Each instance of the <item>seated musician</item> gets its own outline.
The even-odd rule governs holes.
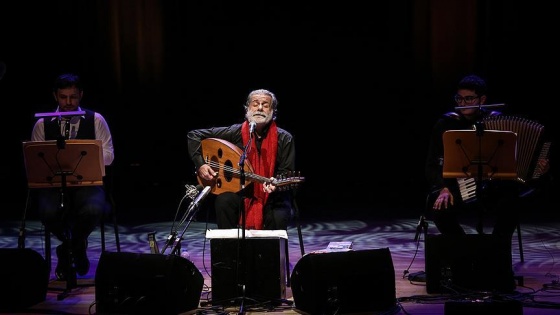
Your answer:
[[[216,214],[216,222],[219,229],[228,229],[241,227],[244,221],[246,229],[268,230],[287,229],[293,214],[293,192],[268,180],[289,174],[293,174],[295,170],[295,146],[293,137],[289,132],[277,126],[275,121],[278,102],[275,94],[267,90],[260,89],[250,92],[244,105],[245,115],[244,121],[230,126],[192,130],[188,132],[188,153],[195,166],[199,182],[214,186],[219,181],[225,182],[223,169],[220,169],[226,161],[219,161],[218,150],[229,150],[227,144],[217,148],[211,148],[212,152],[203,152],[203,140],[210,138],[216,138],[224,140],[236,146],[241,154],[230,161],[234,170],[238,170],[240,165],[244,166],[239,176],[234,176],[235,185],[229,191],[219,190],[211,190],[216,197],[214,203]],[[205,158],[209,156],[220,162],[211,166]],[[264,178],[264,181],[254,180],[254,178]],[[222,145],[218,141],[215,146]],[[252,177],[251,173],[259,176]],[[252,170],[246,167],[250,165]]]
[[[425,167],[427,180],[430,187],[431,195],[428,199],[427,208],[433,210],[429,215],[441,234],[454,235],[463,235],[465,232],[459,220],[459,216],[469,213],[476,213],[480,215],[477,224],[477,232],[484,233],[484,224],[492,225],[492,234],[511,238],[518,224],[521,202],[520,197],[529,185],[537,185],[544,180],[549,169],[549,162],[547,158],[541,156],[535,166],[543,175],[533,182],[522,183],[516,180],[494,179],[481,181],[479,190],[473,189],[481,194],[471,198],[461,198],[461,189],[456,178],[443,178],[443,166],[444,146],[442,136],[446,130],[476,130],[477,122],[502,114],[498,111],[491,110],[491,106],[485,106],[487,99],[487,85],[483,79],[475,75],[469,75],[460,80],[454,97],[458,110],[444,114],[435,124],[432,131]]]

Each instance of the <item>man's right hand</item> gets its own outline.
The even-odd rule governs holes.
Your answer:
[[[454,203],[454,198],[448,188],[445,187],[441,189],[439,194],[433,205],[433,209],[437,210],[446,209],[450,206],[448,205],[453,205]]]
[[[197,175],[201,178],[209,181],[214,179],[217,174],[208,164],[203,164],[198,170]]]

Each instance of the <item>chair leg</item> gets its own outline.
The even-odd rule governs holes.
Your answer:
[[[112,214],[113,218],[113,224],[115,240],[117,252],[121,251],[120,247],[120,243],[119,232],[116,218],[114,213]],[[106,248],[105,228],[105,224],[103,220],[101,220],[100,224],[101,244],[102,248],[102,252],[105,252]]]
[[[290,268],[289,249],[288,247],[289,243],[287,238],[285,241],[285,255],[286,267],[287,279],[286,277],[287,282],[287,284],[286,282],[287,287],[291,287],[291,281]]]
[[[305,252],[303,240],[301,229],[301,224],[299,218],[299,209],[295,200],[295,197],[292,201],[294,209],[295,210],[294,217],[296,224],[298,235],[299,242],[300,246],[301,255],[304,256],[305,254]]]
[[[101,220],[100,222],[100,226],[101,244],[101,252],[104,253],[106,248],[105,237],[105,229],[104,220]]]
[[[120,240],[118,226],[116,214],[116,205],[113,197],[112,194],[108,194],[110,195],[108,196],[112,213],[111,214],[114,231],[115,240],[117,252],[121,252],[120,244]]]
[[[113,223],[115,239],[116,244],[117,252],[120,252],[121,250],[120,246],[120,242],[118,226],[115,212],[114,211],[112,215],[113,219]]]
[[[51,248],[51,242],[50,231],[46,228],[44,228],[45,238],[45,259],[47,263],[47,267],[50,273],[52,269],[51,270],[52,265]]]
[[[519,251],[520,258],[521,262],[524,262],[524,255],[523,250],[522,239],[520,227],[520,224],[518,223],[516,228],[517,232],[518,241]]]

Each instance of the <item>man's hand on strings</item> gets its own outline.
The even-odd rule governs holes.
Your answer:
[[[205,180],[213,180],[217,174],[208,164],[204,164],[199,168],[197,173],[199,177]]]
[[[433,209],[437,210],[446,209],[447,209],[449,205],[453,205],[454,203],[454,198],[450,191],[449,192],[448,188],[442,188],[440,192],[435,202],[434,201]]]
[[[263,187],[263,191],[266,193],[271,193],[275,191],[276,189],[276,185],[273,184],[274,177],[271,177],[271,182],[266,182],[262,185]]]

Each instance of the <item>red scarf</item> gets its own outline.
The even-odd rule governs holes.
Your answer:
[[[253,169],[254,174],[268,178],[274,176],[274,172],[276,160],[278,141],[277,127],[274,121],[270,125],[269,129],[262,142],[261,147],[261,155],[256,146],[256,139],[252,139],[250,148],[248,151],[247,158]],[[263,191],[263,184],[259,182],[253,182],[253,195],[245,197],[245,228],[250,229],[263,230],[263,209],[269,194]],[[242,133],[243,145],[245,146],[249,139],[249,125],[246,120],[242,125]],[[240,224],[242,224],[242,218],[240,218]]]

